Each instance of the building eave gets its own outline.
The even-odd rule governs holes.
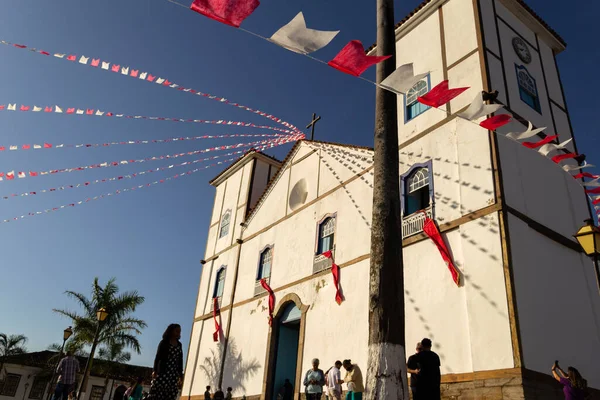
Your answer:
[[[247,152],[242,157],[226,168],[215,177],[208,183],[213,186],[218,186],[231,176],[241,168],[248,162],[252,159],[256,158],[274,166],[279,167],[282,165],[282,161],[281,161],[274,157],[257,150],[252,149]]]

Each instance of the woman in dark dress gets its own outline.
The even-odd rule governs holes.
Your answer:
[[[183,359],[182,346],[179,340],[181,335],[181,327],[177,324],[170,324],[167,328],[162,337],[162,339],[158,346],[157,352],[154,363],[152,376],[153,380],[151,386],[149,398],[153,400],[175,400],[177,396],[183,377]]]

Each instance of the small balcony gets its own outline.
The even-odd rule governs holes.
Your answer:
[[[266,291],[262,286],[260,282],[260,279],[259,279],[255,281],[254,296],[256,296],[266,292]],[[264,279],[268,284],[270,284],[270,277]]]
[[[313,265],[313,274],[315,274],[327,269],[331,268],[332,264],[332,260],[326,257],[321,254],[317,254],[314,258]],[[335,256],[335,244],[332,249],[332,255]]]
[[[429,207],[428,208],[414,213],[402,218],[402,235],[403,239],[414,235],[422,232],[425,219],[425,213],[429,218],[433,218],[432,209],[433,208]]]

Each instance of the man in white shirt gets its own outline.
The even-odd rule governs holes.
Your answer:
[[[327,385],[330,399],[341,400],[342,391],[341,384],[343,382],[341,379],[340,368],[342,367],[342,363],[338,360],[332,368],[328,371],[327,378]]]

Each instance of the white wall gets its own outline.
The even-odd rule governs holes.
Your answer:
[[[521,220],[509,214],[508,224],[510,235],[511,256],[515,281],[516,298],[523,351],[524,367],[548,374],[554,360],[558,359],[564,368],[570,365],[575,366],[588,381],[590,387],[600,387],[600,368],[597,361],[600,356],[600,299],[596,285],[592,262],[584,255],[556,243],[530,228]]]

